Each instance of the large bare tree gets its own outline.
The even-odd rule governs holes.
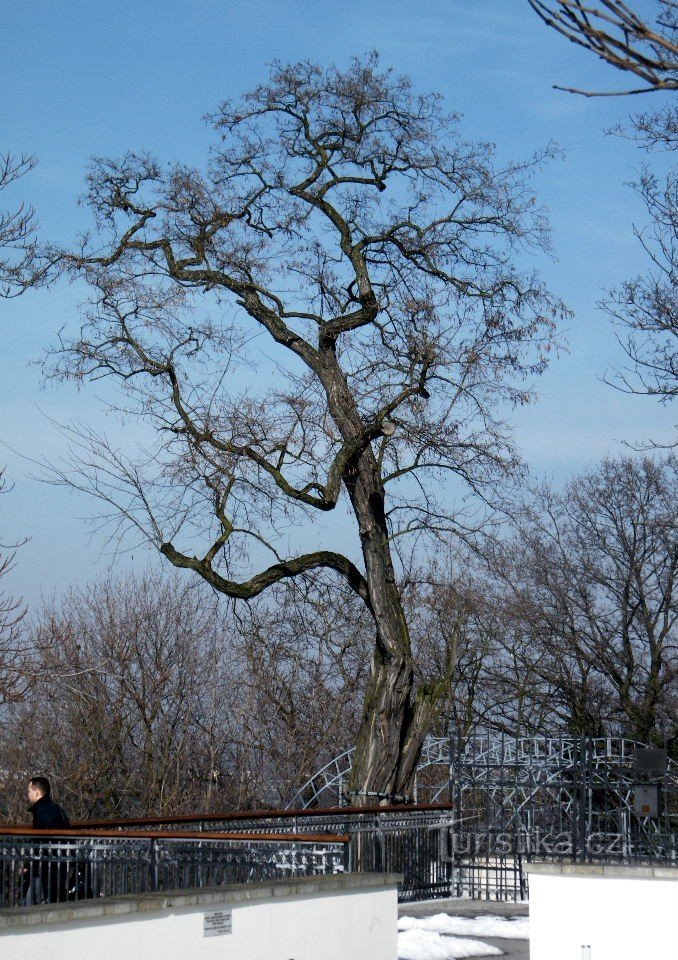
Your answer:
[[[448,677],[415,677],[411,639],[393,554],[395,538],[434,531],[463,532],[462,518],[452,512],[444,489],[447,476],[485,497],[518,466],[502,412],[531,399],[531,382],[547,362],[561,308],[532,273],[520,270],[520,249],[547,246],[545,223],[528,180],[551,150],[517,164],[498,167],[491,144],[464,142],[457,117],[445,114],[438,96],[416,96],[407,80],[380,70],[375,54],[341,71],[305,63],[274,66],[269,80],[235,104],[226,101],[210,120],[220,138],[204,171],[135,154],[93,163],[87,195],[100,232],[69,260],[75,274],[87,280],[94,295],[78,337],[63,343],[55,356],[54,374],[81,381],[110,376],[124,388],[126,414],[145,418],[155,432],[144,453],[131,460],[94,432],[78,435],[76,463],[60,477],[111,504],[116,523],[134,525],[173,565],[192,571],[226,596],[248,600],[280,581],[332,571],[361,599],[375,623],[374,652],[350,789],[353,800],[409,798],[422,742]],[[325,542],[320,549],[295,549],[293,533],[305,526]],[[335,510],[342,519],[326,533],[312,525]],[[337,549],[353,537],[355,547]]]

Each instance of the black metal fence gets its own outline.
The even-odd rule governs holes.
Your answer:
[[[454,733],[450,742],[450,789],[456,815],[449,841],[454,895],[498,899],[521,899],[527,896],[526,866],[530,861],[589,863],[678,864],[678,772],[664,752],[621,737],[594,738],[570,735],[516,738],[484,732],[465,737]]]
[[[347,818],[345,829],[350,838],[350,867],[356,871],[401,873],[404,879],[399,888],[399,901],[404,902],[444,897],[451,895],[452,864],[447,855],[447,843],[453,823],[452,810],[411,809],[406,811],[370,813]]]
[[[620,738],[595,739],[566,736],[516,739],[488,734],[450,738],[450,805],[268,811],[82,824],[90,836],[37,842],[35,837],[0,836],[1,906],[25,903],[32,884],[61,899],[197,887],[349,870],[403,873],[400,901],[456,896],[498,900],[520,900],[528,897],[527,866],[530,861],[678,864],[678,773],[663,753]],[[147,834],[131,832],[143,826]],[[228,840],[224,832],[238,832]],[[190,827],[195,833],[181,836]]]
[[[213,831],[232,830],[257,836],[265,836],[275,832],[284,834],[347,835],[346,866],[349,871],[402,873],[404,878],[399,890],[400,901],[405,901],[449,896],[453,877],[452,864],[448,856],[449,840],[454,824],[452,808],[448,805],[429,805],[417,807],[408,806],[322,809],[289,811],[270,811],[162,819],[143,819],[119,822],[121,830],[136,826],[157,830],[180,829],[189,826],[207,834]],[[111,822],[102,821],[100,826],[110,828]]]
[[[229,884],[338,873],[347,870],[347,844],[344,839],[330,837],[313,839],[270,837],[228,838],[205,835],[192,837],[143,836],[128,833],[115,836],[68,837],[0,835],[0,907],[8,907],[163,891],[195,889]]]
[[[678,771],[663,752],[621,737],[595,738],[568,735],[516,738],[483,730],[464,737],[454,733],[449,740],[449,783],[446,791],[453,805],[400,808],[309,810],[231,815],[226,819],[204,818],[199,825],[202,830],[233,828],[255,832],[312,830],[348,833],[350,837],[350,866],[357,870],[386,870],[404,873],[400,900],[453,896],[517,901],[528,897],[527,866],[530,861],[562,861],[595,863],[678,864]]]

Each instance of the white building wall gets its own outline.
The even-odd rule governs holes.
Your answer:
[[[77,960],[86,956],[99,960],[134,960],[153,956],[165,960],[343,960],[362,957],[366,960],[397,960],[397,877],[372,878],[372,883],[363,887],[358,876],[318,878],[304,886],[304,881],[230,887],[204,894],[120,898],[116,900],[13,911],[14,917],[3,916],[0,931],[0,956],[17,960]],[[217,913],[231,923],[231,931],[206,936]],[[339,885],[322,881],[344,881]],[[30,912],[33,922],[25,918]]]
[[[678,958],[678,870],[669,868],[617,867],[535,864],[528,867],[530,898],[530,960],[648,960]]]

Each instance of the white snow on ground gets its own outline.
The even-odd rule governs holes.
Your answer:
[[[417,929],[411,929],[398,933],[398,960],[455,960],[461,958],[496,955],[500,955],[501,951],[495,947],[488,945],[476,940],[464,939],[456,937],[442,936],[436,932]]]
[[[499,955],[502,950],[477,940],[469,939],[469,935],[509,939],[529,939],[529,920],[525,917],[510,919],[495,916],[457,917],[442,913],[426,918],[401,917],[398,922],[398,960],[455,960],[459,958]]]
[[[450,916],[444,913],[440,913],[433,916],[423,918],[401,917],[398,922],[398,931],[416,929],[433,931],[439,934],[470,936],[484,936],[496,938],[515,939],[529,939],[529,919],[525,917],[518,917],[510,919],[490,915],[486,916],[470,917]]]

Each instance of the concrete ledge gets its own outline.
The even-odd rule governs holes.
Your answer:
[[[666,866],[651,865],[643,866],[619,864],[590,864],[550,863],[529,863],[525,865],[528,875],[533,874],[556,876],[584,878],[604,877],[609,878],[635,880],[643,879],[660,880],[678,882],[678,868]]]
[[[395,887],[404,877],[400,874],[353,873],[228,885],[202,889],[198,891],[153,893],[87,900],[78,902],[7,909],[0,911],[0,934],[20,929],[75,921],[84,922],[105,917],[112,918],[140,914],[158,913],[194,907],[205,907],[226,902],[231,906],[244,906],[251,903],[274,899],[366,891],[372,889]]]
[[[451,916],[473,917],[489,915],[507,917],[518,917],[529,916],[529,904],[525,902],[518,902],[483,900],[475,900],[455,897],[428,900],[424,901],[401,902],[398,906],[398,916],[425,917],[440,913],[445,913]]]

